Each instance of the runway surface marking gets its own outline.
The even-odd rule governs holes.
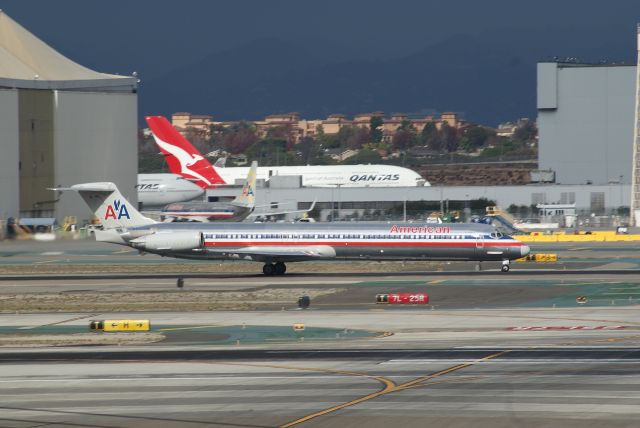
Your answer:
[[[184,327],[166,328],[158,329],[154,329],[154,331],[171,331],[188,330],[201,329],[210,328],[214,328],[224,326],[221,324],[213,324],[209,325],[195,326]]]
[[[489,316],[492,318],[527,319],[538,319],[548,321],[569,321],[586,322],[609,323],[614,323],[622,325],[640,325],[640,322],[637,322],[625,320],[611,320],[584,318],[559,317],[528,315],[517,316],[509,314],[502,315],[493,314]],[[446,316],[455,317],[468,317],[469,313],[460,313],[462,314],[448,312]],[[416,313],[415,316],[440,316],[441,314],[437,313],[429,314],[421,313]]]
[[[580,346],[598,344],[606,343],[607,344],[623,342],[632,341],[636,341],[640,339],[640,335],[635,335],[633,336],[628,336],[616,338],[610,337],[612,338],[592,339],[586,339],[577,341],[569,342],[565,344],[559,346]]]
[[[53,263],[60,261],[63,261],[63,259],[56,259],[54,260],[36,261],[33,262],[34,265],[44,264]]]
[[[374,399],[378,397],[417,386],[427,386],[423,383],[428,381],[471,366],[475,364],[487,361],[499,357],[511,351],[506,350],[491,354],[479,359],[465,362],[448,368],[429,375],[419,377],[401,384],[397,384],[389,379],[381,377],[372,377],[379,380],[384,379],[385,387],[381,390],[344,403],[308,415],[280,426],[279,428],[288,428],[308,421],[324,415]]]
[[[37,328],[49,326],[57,325],[89,318],[96,317],[100,315],[100,313],[93,313],[95,314],[90,314],[78,316],[73,318],[63,320],[51,323],[33,326],[20,327],[17,329],[24,330],[35,329]]]
[[[426,284],[431,285],[439,284],[446,281],[447,280],[441,279],[437,280],[434,280],[430,281]]]

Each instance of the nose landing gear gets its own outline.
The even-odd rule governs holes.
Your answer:
[[[509,272],[510,268],[510,260],[503,260],[502,263],[501,271],[504,272]]]
[[[286,271],[286,267],[285,263],[281,262],[277,262],[274,264],[268,263],[264,264],[263,269],[263,274],[268,276],[277,275],[283,275]]]

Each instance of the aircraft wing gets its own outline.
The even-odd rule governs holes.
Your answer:
[[[306,213],[312,211],[314,208],[317,200],[314,200],[311,205],[308,209],[298,210],[292,210],[274,211],[252,212],[248,217],[267,216],[278,215],[283,214]],[[263,205],[259,206],[256,206],[256,208],[261,207],[268,206],[270,205]]]
[[[223,255],[231,256],[236,255],[239,257],[248,256],[255,260],[274,259],[272,258],[283,259],[293,259],[298,260],[324,258],[334,258],[337,254],[332,246],[293,246],[253,246],[234,248],[225,248],[207,247],[207,252]]]

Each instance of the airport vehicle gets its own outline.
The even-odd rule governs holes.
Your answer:
[[[269,167],[258,167],[257,178],[267,180],[274,176],[302,176],[302,185],[309,187],[411,187],[429,185],[418,173],[409,169],[390,165],[368,165],[275,166]],[[170,169],[174,173],[193,181],[202,187],[209,188],[227,184],[233,184],[237,179],[241,179],[246,176],[249,168],[241,167],[217,168],[204,158],[200,152],[176,130],[166,118],[161,116],[147,116],[146,120],[150,128],[156,143],[165,157]]]
[[[177,258],[198,259],[239,259],[262,262],[264,275],[285,274],[287,262],[336,259],[397,260],[439,260],[502,261],[502,271],[508,271],[511,260],[527,256],[529,247],[507,235],[502,235],[489,225],[479,224],[441,224],[433,225],[409,223],[401,224],[377,223],[284,223],[274,224],[238,223],[233,225],[216,223],[158,223],[145,217],[127,202],[112,182],[76,184],[69,189],[77,191],[104,226],[104,230],[96,232],[96,240],[126,245],[143,251]]]
[[[205,190],[191,181],[184,178],[178,175],[166,173],[161,173],[157,174],[138,174],[138,182],[136,186],[140,208],[161,207],[171,203],[187,201],[192,200],[204,194]]]

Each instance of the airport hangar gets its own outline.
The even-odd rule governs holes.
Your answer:
[[[46,189],[90,181],[114,181],[133,204],[137,201],[135,187],[137,176],[137,78],[94,72],[66,58],[0,11],[0,219],[36,217],[56,217],[59,223],[67,215],[85,215],[86,207],[80,198],[70,192],[60,194]]]
[[[518,205],[547,204],[576,204],[577,213],[602,215],[630,205],[631,162],[633,149],[633,127],[635,103],[636,65],[585,64],[552,62],[540,62],[537,67],[537,99],[539,138],[539,167],[554,176],[555,182],[512,186],[433,186],[402,188],[315,188],[303,188],[296,177],[272,177],[268,184],[257,192],[257,204],[278,203],[280,208],[307,208],[313,200],[317,200],[324,220],[329,213],[332,205],[344,215],[357,210],[385,210],[408,201],[461,201],[484,198],[495,201],[500,207],[505,208],[512,204]],[[226,189],[208,190],[208,196],[231,195],[238,190]]]

